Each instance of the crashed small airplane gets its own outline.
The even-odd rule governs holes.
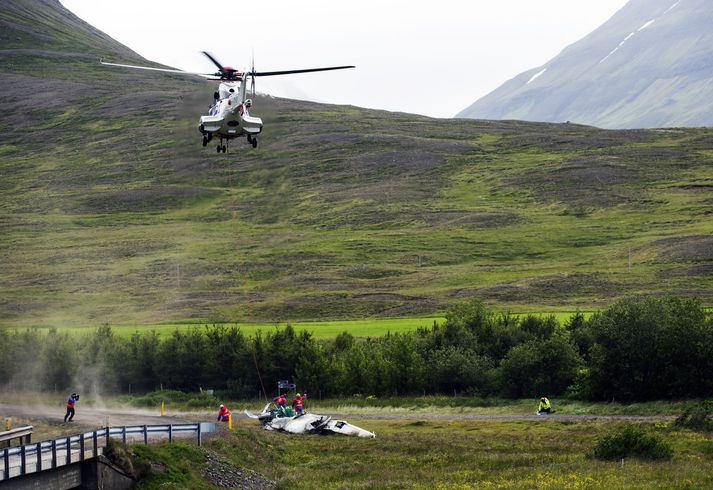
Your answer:
[[[341,420],[332,420],[331,416],[306,413],[295,417],[293,410],[289,409],[284,410],[270,409],[270,404],[267,404],[261,413],[256,415],[248,411],[244,413],[250,418],[259,420],[263,425],[266,430],[272,430],[283,431],[295,434],[338,434],[369,438],[375,438],[375,434]]]

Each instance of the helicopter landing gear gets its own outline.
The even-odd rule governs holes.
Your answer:
[[[206,147],[208,143],[212,140],[213,136],[213,133],[207,132],[204,129],[203,125],[200,125],[200,130],[203,135],[202,144],[203,147]]]
[[[225,145],[223,144],[223,140],[221,137],[220,143],[216,148],[217,153],[226,153],[227,149],[227,145]]]
[[[257,138],[249,134],[247,136],[248,143],[252,145],[253,148],[256,148],[258,143]]]

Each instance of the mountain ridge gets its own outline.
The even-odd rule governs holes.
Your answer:
[[[713,125],[713,59],[713,36],[708,28],[713,17],[713,6],[701,0],[631,0],[603,25],[577,42],[567,47],[557,56],[543,65],[521,73],[459,113],[457,117],[493,119],[515,119],[551,122],[569,121],[612,129],[627,128],[700,126]]]

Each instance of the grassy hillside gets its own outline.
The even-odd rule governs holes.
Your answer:
[[[280,321],[434,315],[455,301],[475,296],[512,311],[546,311],[596,308],[626,294],[692,294],[713,304],[713,130],[611,131],[572,125],[430,119],[411,115],[258,97],[253,113],[264,118],[265,128],[257,151],[240,141],[225,156],[201,145],[196,121],[211,99],[214,83],[168,75],[123,71],[98,65],[98,54],[112,61],[136,61],[136,57],[66,16],[47,14],[60,4],[11,1],[2,6],[0,157],[0,325],[66,325],[249,320]]]

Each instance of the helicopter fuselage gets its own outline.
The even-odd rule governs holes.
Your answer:
[[[238,137],[247,136],[248,142],[255,147],[257,142],[256,136],[261,132],[263,124],[260,118],[251,116],[249,112],[252,102],[247,96],[247,83],[244,79],[237,81],[229,81],[220,83],[218,90],[215,94],[213,103],[210,107],[208,114],[201,116],[199,123],[199,130],[203,135],[203,146],[207,146],[208,142],[215,137],[220,138],[221,143],[218,147],[218,151],[224,151],[223,140],[227,141]]]
[[[217,72],[211,74],[190,72],[173,69],[111,63],[100,60],[101,64],[118,67],[180,74],[193,76],[198,75],[209,80],[221,80],[219,87],[215,93],[213,102],[210,106],[208,114],[201,116],[198,129],[203,136],[203,148],[216,136],[220,141],[216,148],[218,153],[226,153],[230,139],[246,136],[248,142],[253,148],[257,148],[257,135],[261,132],[263,124],[261,118],[250,116],[249,110],[252,106],[252,100],[247,97],[248,82],[251,82],[251,93],[255,93],[255,77],[273,76],[347,69],[355,66],[336,66],[290,70],[255,72],[254,62],[251,71],[239,71],[234,68],[220,64],[210,53],[203,51],[204,55],[218,68]]]

